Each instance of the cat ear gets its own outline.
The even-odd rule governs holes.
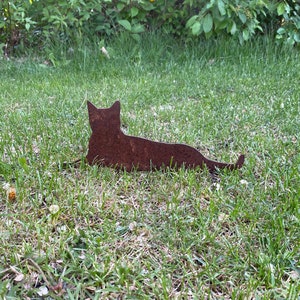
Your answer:
[[[117,101],[111,106],[111,108],[119,113],[120,113],[120,103],[121,102]]]
[[[94,126],[95,121],[97,118],[98,109],[94,106],[91,102],[87,101],[88,112],[89,118],[89,122],[92,130],[94,130],[95,124]]]
[[[91,102],[87,101],[87,104],[89,116],[90,116],[97,113],[97,109]]]

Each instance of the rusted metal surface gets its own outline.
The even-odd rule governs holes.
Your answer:
[[[184,166],[187,168],[207,167],[211,173],[218,169],[227,168],[231,170],[241,168],[244,162],[244,155],[240,155],[235,164],[223,163],[207,159],[196,149],[184,144],[172,144],[157,142],[146,139],[133,136],[129,136],[124,134],[121,129],[120,112],[120,102],[116,101],[110,108],[102,109],[97,109],[92,103],[87,102],[90,125],[92,130],[92,134],[89,143],[89,148],[87,158],[89,164],[97,164],[105,166],[124,169],[128,171],[136,170],[145,171],[159,169],[167,167],[176,168]]]

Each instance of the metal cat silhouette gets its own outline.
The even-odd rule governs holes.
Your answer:
[[[110,108],[96,108],[91,102],[87,102],[89,119],[92,132],[89,142],[89,149],[86,157],[89,164],[97,164],[103,166],[124,169],[127,171],[139,170],[137,171],[148,171],[162,169],[169,167],[172,168],[178,168],[182,167],[189,168],[207,168],[211,173],[224,168],[231,170],[242,168],[245,159],[244,155],[240,155],[236,163],[226,163],[214,161],[207,158],[196,149],[190,146],[183,144],[175,144],[158,142],[139,137],[131,136],[124,134],[121,129],[120,110],[120,102],[116,101]]]

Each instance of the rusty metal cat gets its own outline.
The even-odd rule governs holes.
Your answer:
[[[183,166],[186,168],[194,168],[198,167],[203,168],[207,167],[210,172],[225,168],[232,170],[241,168],[244,162],[244,155],[240,155],[236,163],[234,164],[219,162],[211,160],[203,156],[199,151],[194,148],[184,144],[171,144],[153,141],[138,137],[126,135],[121,131],[120,110],[120,102],[116,101],[110,108],[98,109],[90,102],[87,103],[88,108],[89,120],[92,131],[87,158],[89,164],[98,164],[104,166],[122,169],[129,171],[136,170],[141,171],[145,171],[161,169],[168,167],[175,168],[179,168]]]

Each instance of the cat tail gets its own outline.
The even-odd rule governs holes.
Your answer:
[[[243,155],[240,155],[236,163],[234,164],[224,163],[211,160],[207,159],[206,158],[205,163],[210,172],[214,172],[218,169],[222,169],[227,168],[225,169],[233,170],[241,168],[243,166],[245,158],[245,155],[241,154]]]

